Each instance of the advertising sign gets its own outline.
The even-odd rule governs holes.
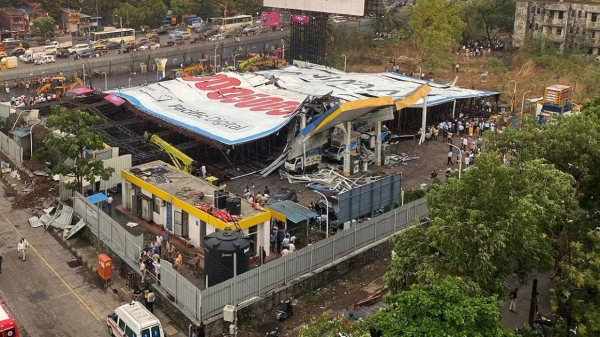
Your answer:
[[[168,59],[166,58],[155,58],[155,62],[157,67],[157,81],[159,81],[165,77],[166,73],[166,65],[168,61]]]
[[[263,3],[264,7],[288,9],[336,14],[343,15],[364,16],[365,0],[326,0],[328,1],[320,0],[264,0]]]
[[[286,92],[273,85],[262,85],[259,89],[251,85],[240,75],[229,73],[202,77],[187,77],[152,84],[147,86],[110,92],[125,99],[143,111],[168,122],[228,145],[233,145],[259,139],[279,130],[296,114],[296,109],[305,96]]]
[[[309,22],[309,17],[305,15],[292,15],[292,21],[297,23],[306,24]]]
[[[277,12],[269,12],[263,11],[261,14],[261,22],[263,25],[270,26],[278,26],[280,22],[280,14]]]

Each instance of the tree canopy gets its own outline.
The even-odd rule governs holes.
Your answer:
[[[103,141],[101,136],[90,128],[99,121],[99,117],[91,115],[89,113],[79,110],[71,111],[59,105],[53,105],[51,108],[51,114],[48,118],[47,123],[48,127],[55,127],[59,128],[61,132],[61,136],[50,133],[46,136],[45,141],[46,147],[58,151],[65,159],[69,158],[74,160],[74,164],[70,165],[63,160],[54,167],[53,173],[68,176],[73,176],[76,180],[66,186],[71,189],[80,191],[82,188],[83,179],[89,182],[94,182],[98,176],[103,180],[108,180],[114,171],[114,168],[105,168],[102,161],[98,160],[89,160],[83,154],[84,150],[97,150],[103,148]]]
[[[50,34],[54,33],[55,29],[55,21],[52,17],[48,16],[44,16],[36,19],[33,21],[31,29],[33,34],[45,36],[47,36]]]

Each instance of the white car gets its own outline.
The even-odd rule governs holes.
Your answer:
[[[180,35],[184,40],[188,40],[191,39],[192,36],[190,32],[186,31],[183,31],[179,33],[179,37]]]
[[[68,48],[68,52],[73,55],[77,54],[82,51],[86,49],[90,48],[89,44],[77,44],[70,48]]]
[[[14,43],[17,41],[13,38],[6,38],[2,40],[2,43]]]
[[[147,49],[154,50],[160,48],[160,44],[158,43],[151,43],[149,44],[140,46],[138,49],[139,50],[149,50]]]
[[[46,56],[39,58],[35,59],[34,63],[32,64],[37,65],[42,65],[51,63],[55,63],[55,59],[53,55],[46,55]]]
[[[224,40],[225,39],[223,35],[221,34],[217,34],[212,36],[207,40],[212,41]]]
[[[172,41],[173,40],[177,37],[182,37],[180,31],[176,31],[174,32],[170,34],[169,33],[169,37]]]

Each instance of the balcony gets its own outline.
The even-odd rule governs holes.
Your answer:
[[[561,18],[560,20],[556,14],[555,14],[554,18],[546,17],[544,20],[544,25],[551,26],[565,26],[567,20],[566,16],[563,16],[562,20]]]
[[[595,30],[600,30],[600,18],[599,16],[596,22],[591,21],[591,18],[588,18],[588,20],[586,20],[586,29]]]

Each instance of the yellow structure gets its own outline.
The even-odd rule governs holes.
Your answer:
[[[194,245],[200,247],[204,244],[202,238],[218,229],[229,227],[235,228],[236,224],[232,222],[226,222],[216,216],[201,209],[201,204],[214,205],[214,193],[216,187],[202,179],[182,171],[171,165],[162,161],[155,161],[120,171],[123,182],[122,197],[123,207],[147,221],[161,225],[168,229],[171,234],[186,238]],[[269,250],[269,237],[271,214],[269,210],[262,211],[254,209],[249,202],[241,197],[241,214],[238,224],[247,235],[251,236],[257,248],[261,246]]]
[[[63,76],[56,76],[51,79],[50,83],[48,83],[39,88],[36,92],[38,95],[44,92],[49,91],[53,93],[59,93],[63,95],[69,90],[73,89],[78,85],[85,87],[85,85],[80,78],[76,78],[74,82],[67,86],[65,82],[66,82],[66,78]]]

